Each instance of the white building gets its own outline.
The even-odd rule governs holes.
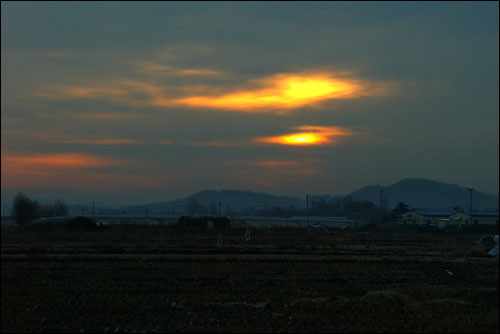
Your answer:
[[[458,212],[453,210],[441,211],[433,211],[419,210],[415,210],[399,215],[398,219],[398,223],[403,224],[415,224],[420,225],[441,226],[445,222],[450,221],[452,215]]]
[[[499,226],[499,211],[490,212],[492,211],[472,211],[472,219],[469,211],[464,212],[452,211],[434,211],[416,210],[401,214],[398,218],[398,223],[403,224],[411,224],[435,226],[440,228],[444,228],[449,225],[467,225],[471,224],[486,225],[492,225]]]
[[[472,218],[469,211],[464,212],[458,212],[450,216],[451,222],[449,223],[458,224],[465,224],[492,225],[499,226],[499,211],[472,211]]]

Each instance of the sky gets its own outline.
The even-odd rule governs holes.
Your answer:
[[[139,204],[180,198],[205,189],[237,189],[293,196],[308,194],[347,194],[366,185],[389,185],[405,178],[426,178],[474,188],[487,193],[499,194],[499,2],[72,2],[1,2],[1,188],[3,204],[20,191],[33,198],[52,200],[61,198],[70,204],[96,202],[108,205]]]

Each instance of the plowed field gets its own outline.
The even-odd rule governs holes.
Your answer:
[[[1,332],[126,332],[130,333],[151,332],[499,332],[499,257],[490,257],[477,243],[481,235],[462,234],[402,233],[360,230],[338,231],[328,235],[308,235],[304,230],[252,230],[252,238],[246,242],[244,230],[223,231],[222,244],[217,245],[217,232],[176,231],[166,227],[114,227],[95,232],[21,231],[15,228],[2,230],[1,287]]]

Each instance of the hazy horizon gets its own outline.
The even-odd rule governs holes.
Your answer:
[[[375,187],[379,186],[384,187],[388,187],[406,179],[402,179],[397,182],[385,185],[368,184],[347,193],[315,193],[285,194],[268,192],[249,189],[200,189],[191,193],[183,195],[167,197],[163,197],[159,195],[158,199],[153,199],[149,201],[137,202],[108,202],[104,201],[99,197],[89,195],[87,199],[83,201],[71,201],[71,195],[43,197],[44,194],[37,195],[37,193],[28,193],[24,192],[23,194],[34,200],[40,201],[43,203],[50,203],[59,199],[63,200],[66,204],[73,205],[78,205],[82,204],[91,205],[93,201],[96,205],[105,206],[145,205],[153,203],[173,201],[186,198],[199,193],[207,191],[212,191],[216,192],[227,191],[250,192],[257,194],[264,194],[281,197],[281,196],[295,198],[305,198],[307,194],[311,198],[315,196],[329,196],[333,197],[338,196],[347,196],[351,193],[362,188],[371,186]],[[2,210],[11,207],[13,199],[19,193],[8,193],[8,196],[2,198]],[[440,182],[444,184],[453,185],[464,187],[463,185],[447,183],[436,180],[414,178],[413,180],[417,179],[422,180]],[[474,188],[474,192],[480,192],[484,194],[498,196],[498,193],[489,193],[485,192],[480,189]],[[392,198],[390,199],[397,202],[402,199]],[[463,197],[468,200],[468,191]],[[249,203],[249,206],[251,206],[256,203]],[[460,205],[460,203],[455,203],[456,205]]]
[[[206,3],[168,2],[85,3],[55,2],[2,2],[1,21],[1,182],[2,204],[8,203],[18,191],[33,198],[64,199],[69,205],[94,201],[112,205],[140,204],[182,198],[203,190],[233,189],[296,197],[312,194],[344,195],[368,185],[388,186],[406,178],[424,178],[471,188],[490,194],[499,194],[499,2],[371,3],[333,2]]]

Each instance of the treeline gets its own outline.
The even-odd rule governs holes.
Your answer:
[[[254,207],[243,209],[238,212],[226,204],[221,210],[221,214],[229,216],[238,215],[244,216],[271,217],[313,216],[343,216],[352,219],[372,220],[374,219],[389,218],[391,214],[386,208],[381,209],[372,202],[364,200],[355,200],[349,196],[339,196],[332,198],[312,198],[309,203],[309,209],[293,205],[288,207],[278,206]],[[187,214],[214,215],[218,214],[218,207],[217,203],[213,203],[206,205],[200,203],[194,199],[190,199],[186,206],[186,210]]]
[[[360,219],[365,220],[379,219],[380,217],[388,214],[388,210],[381,209],[371,202],[364,200],[355,200],[348,196],[340,196],[332,198],[327,198],[311,199],[309,203],[309,208],[301,208],[297,206],[282,207],[278,206],[262,208],[251,208],[242,210],[241,214],[251,216],[279,217],[306,216],[306,215],[323,217],[330,216],[341,216],[353,219]]]
[[[33,200],[21,193],[18,193],[13,201],[13,206],[11,214],[17,223],[22,226],[30,223],[34,220],[41,217],[68,216],[68,209],[65,203],[61,200],[57,200],[51,204],[41,204],[34,200]]]

